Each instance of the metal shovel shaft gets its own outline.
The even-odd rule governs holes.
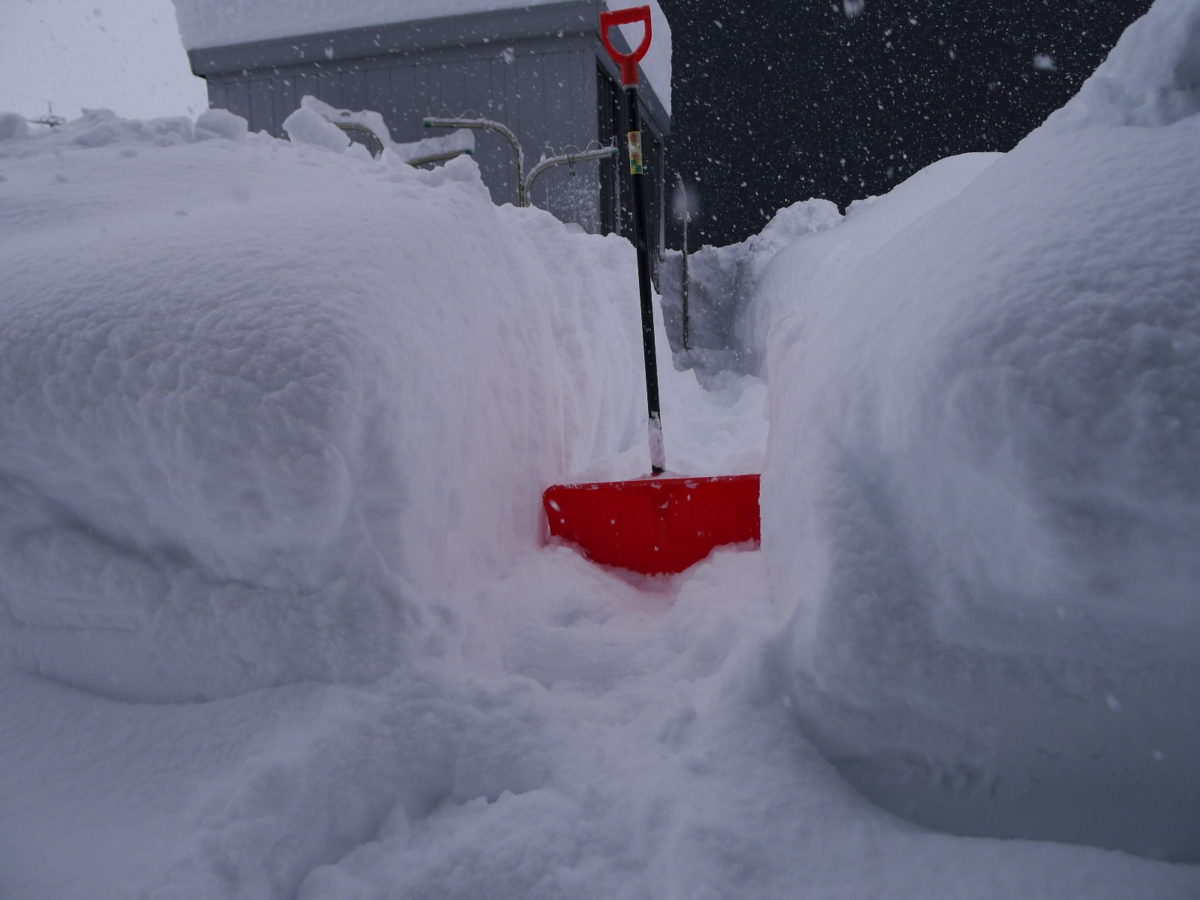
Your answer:
[[[641,145],[641,128],[637,84],[624,87],[629,133],[629,153],[634,212],[633,221],[633,235],[637,258],[641,318],[648,410],[648,432],[652,474],[657,475],[665,472],[665,449],[662,429],[653,320],[652,293],[646,194],[646,168]]]
[[[608,53],[620,68],[625,100],[629,158],[634,206],[633,235],[637,255],[642,331],[647,393],[649,439],[652,476],[665,472],[665,453],[661,420],[654,335],[646,192],[646,168],[642,150],[640,112],[637,91],[640,78],[638,64],[646,56],[652,41],[653,30],[650,6],[644,5],[626,9],[602,12],[600,16],[600,37]],[[613,27],[641,24],[643,31],[641,43],[630,52],[621,52],[613,43],[611,35]]]

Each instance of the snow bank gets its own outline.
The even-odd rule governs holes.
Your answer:
[[[540,788],[550,772],[548,758],[561,744],[561,727],[549,720],[544,695],[530,686],[406,672],[367,686],[297,684],[204,703],[163,705],[117,703],[28,677],[0,676],[0,704],[22,727],[7,728],[0,756],[9,775],[0,785],[5,802],[0,821],[0,891],[6,897],[53,897],[59,900],[148,897],[164,900],[273,900],[293,897],[311,868],[332,864],[361,842],[421,820],[442,802],[451,806]]]
[[[315,110],[301,106],[288,116],[281,125],[292,143],[313,145],[340,152],[347,150],[351,143],[349,136],[341,129]]]
[[[15,113],[3,112],[0,116],[0,141],[20,140],[28,137],[29,133],[28,121],[23,117]]]
[[[804,303],[805,285],[820,267],[835,273],[848,249],[888,239],[896,231],[953,196],[999,156],[993,153],[972,153],[938,161],[889,193],[885,216],[862,215],[880,200],[873,197],[851,203],[844,218],[830,201],[812,198],[779,210],[762,232],[740,243],[720,247],[706,246],[688,255],[689,331],[688,349],[683,347],[683,261],[679,253],[670,252],[662,268],[661,282],[663,313],[676,364],[693,369],[711,388],[732,374],[760,377],[765,375],[770,330],[774,322]],[[790,260],[782,277],[765,282],[777,255],[783,253]]]
[[[417,21],[511,9],[515,17],[530,7],[554,3],[560,0],[407,0],[402,5],[389,0],[243,0],[219,0],[173,0],[184,47],[188,50],[279,38],[323,33],[331,31]],[[669,114],[671,107],[671,33],[669,23],[657,0],[638,2],[606,3],[610,8],[621,9],[636,5],[650,5],[654,40],[649,53],[642,63],[642,69]],[[621,26],[621,31],[632,47],[641,42],[641,26]]]
[[[39,679],[0,672],[0,896],[66,900],[125,900],[132,896],[171,900],[389,900],[393,898],[552,900],[794,898],[797,885],[821,898],[1084,897],[1100,900],[1195,898],[1200,872],[1080,847],[963,839],[926,832],[862,802],[797,733],[790,715],[745,670],[757,668],[759,634],[770,618],[761,553],[726,553],[669,585],[633,585],[590,565],[563,547],[526,557],[483,591],[498,612],[487,638],[504,649],[503,670],[485,678],[461,666],[402,670],[369,685],[296,684],[203,703],[128,704],[91,696]]]
[[[775,254],[800,238],[827,230],[843,219],[834,203],[818,199],[799,202],[779,211],[762,232],[736,244],[720,247],[706,246],[688,255],[688,347],[683,347],[683,260],[681,254],[670,252],[660,271],[667,332],[678,364],[692,367],[709,378],[725,371],[757,376],[762,374],[771,309],[760,301],[757,288],[760,277]]]
[[[536,503],[545,480],[596,467],[620,476],[645,472],[646,452],[634,259],[625,241],[582,235],[536,210],[494,209],[468,160],[426,174],[346,151],[269,140],[227,116],[138,124],[95,112],[64,130],[0,143],[0,688],[0,897],[66,900],[332,900],[403,897],[610,900],[794,898],[799,889],[817,897],[1194,899],[1200,871],[1083,847],[967,839],[927,832],[862,801],[801,735],[762,643],[775,625],[763,554],[723,551],[678,579],[625,579],[555,545],[536,551]],[[764,384],[740,378],[709,394],[665,365],[661,374],[669,464],[697,474],[758,468]],[[938,189],[950,194],[980,162],[948,160],[907,203],[901,190],[795,247],[881,226],[887,207],[910,218]],[[788,296],[778,306],[801,315],[809,306]]]
[[[641,400],[637,319],[627,311],[635,269],[627,242],[578,235],[543,212],[494,208],[469,159],[427,173],[245,134],[225,117],[133,123],[95,111],[52,134],[0,143],[4,212],[0,225],[0,560],[0,662],[107,694],[135,698],[215,697],[305,678],[329,681],[375,679],[412,653],[450,653],[471,626],[470,590],[539,545],[539,494],[546,484],[634,443]]]
[[[1150,12],[1129,27],[1110,56],[1085,83],[1077,96],[1056,112],[1034,134],[1039,136],[1107,126],[1164,126],[1200,113],[1200,6],[1192,0],[1158,0]]]
[[[212,108],[205,111],[198,116],[195,123],[197,140],[212,138],[223,138],[236,142],[244,141],[248,134],[248,121],[224,109]]]
[[[1152,856],[1200,860],[1200,721],[1193,702],[1200,688],[1200,554],[1200,266],[1194,249],[1200,229],[1200,119],[1184,99],[1199,52],[1196,4],[1162,1],[1127,35],[1081,94],[1046,129],[911,217],[903,208],[910,184],[848,216],[845,224],[777,256],[762,289],[790,298],[770,342],[771,436],[764,482],[764,540],[777,601],[796,611],[777,648],[782,675],[807,731],[848,779],[886,807],[926,824],[957,832],[1086,842]]]
[[[467,129],[457,129],[448,133],[408,143],[396,143],[391,139],[390,132],[381,114],[372,110],[351,110],[335,108],[311,95],[301,97],[300,107],[283,121],[283,127],[290,140],[296,143],[308,143],[336,150],[345,150],[350,139],[337,123],[367,130],[378,141],[381,148],[395,154],[402,162],[423,164],[423,160],[443,161],[461,153],[473,153],[475,146],[475,133]]]

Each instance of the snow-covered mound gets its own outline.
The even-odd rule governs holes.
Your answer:
[[[289,115],[281,125],[292,142],[315,144],[341,151],[346,150],[351,142],[350,135],[339,126],[349,126],[353,130],[368,132],[378,143],[381,149],[386,149],[406,163],[422,164],[422,160],[437,159],[445,160],[456,154],[473,152],[475,145],[475,133],[467,129],[460,129],[414,142],[401,144],[393,141],[382,115],[372,110],[355,111],[336,108],[311,95],[303,95],[299,108]]]
[[[764,481],[764,537],[777,601],[795,612],[777,648],[781,670],[808,734],[850,780],[888,808],[926,824],[958,832],[1087,842],[1153,856],[1200,860],[1200,602],[1200,257],[1200,120],[1194,100],[1200,41],[1196,3],[1162,0],[1128,33],[1074,103],[1013,152],[958,183],[921,216],[899,210],[907,185],[776,258],[762,289],[795,298],[777,322],[770,347],[771,435]]]
[[[1191,0],[1158,0],[1151,12],[1130,26],[1110,56],[1084,85],[1077,96],[1050,117],[1033,135],[1041,136],[1074,130],[1110,126],[1164,126],[1200,113],[1200,5]]]
[[[766,354],[766,336],[771,318],[769,305],[762,303],[757,290],[759,280],[774,255],[800,238],[831,228],[843,219],[835,204],[823,199],[809,199],[779,210],[762,232],[736,244],[718,247],[706,246],[688,254],[686,277],[682,253],[670,252],[660,269],[663,314],[676,361],[708,377],[727,372],[761,375]],[[685,277],[688,300],[688,342],[684,347],[683,308]]]
[[[245,122],[213,110],[198,119],[133,124],[99,112],[51,136],[14,126],[0,148],[0,366],[0,897],[66,900],[396,900],[595,900],[980,897],[1192,900],[1200,887],[1200,870],[1082,847],[932,834],[861,800],[801,734],[761,646],[776,626],[763,553],[722,551],[677,579],[630,579],[592,565],[566,547],[536,545],[536,501],[545,482],[569,474],[635,476],[647,465],[634,263],[627,242],[579,234],[538,211],[491,208],[469,161],[426,174],[367,159],[361,148],[334,152],[246,135]],[[664,364],[661,371],[669,466],[692,474],[756,470],[764,442],[763,384],[733,377],[711,394]],[[990,159],[950,160],[809,242],[857,233],[874,241],[956,191]],[[804,311],[804,298],[787,295],[777,308]]]
[[[626,242],[582,236],[542,212],[493,207],[469,159],[432,172],[251,136],[228,114],[212,110],[194,124],[185,118],[136,124],[96,111],[50,135],[13,134],[0,148],[4,213],[0,225],[0,662],[108,694],[140,698],[212,697],[300,679],[363,680],[391,671],[406,653],[451,653],[473,618],[455,601],[539,544],[539,494],[546,484],[630,445],[641,435],[640,337],[629,306],[634,268]]]

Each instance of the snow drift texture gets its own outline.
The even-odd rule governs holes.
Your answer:
[[[391,670],[410,648],[451,653],[464,611],[446,598],[496,576],[539,541],[539,494],[548,481],[626,447],[637,434],[639,334],[626,309],[633,267],[625,242],[588,240],[543,214],[494,208],[469,160],[429,173],[254,137],[246,144],[244,121],[214,110],[199,119],[132,123],[98,111],[52,135],[0,144],[7,177],[0,220],[0,555],[0,660],[113,696],[141,698],[213,697],[300,679],[364,680]]]
[[[828,757],[895,809],[956,830],[1057,835],[1186,857],[1192,714],[1195,617],[1172,590],[1195,578],[1169,540],[1187,540],[1192,496],[1183,453],[1198,418],[1187,406],[1191,331],[1182,298],[1196,221],[1151,169],[1170,169],[1181,194],[1195,179],[1176,141],[1194,143],[1194,116],[1166,127],[1046,133],[1011,156],[950,158],[783,253],[758,282],[776,317],[769,353],[774,434],[764,496],[767,553],[722,552],[675,580],[627,581],[558,546],[536,549],[539,489],[567,472],[626,477],[646,469],[633,251],[621,240],[584,236],[535,210],[494,209],[467,160],[432,173],[246,134],[245,122],[213,110],[197,119],[134,123],[96,112],[50,136],[0,117],[0,896],[94,899],[759,900],[858,898],[1196,898],[1200,868],[1048,842],[966,839],[925,830],[861,800],[796,727],[797,711]],[[688,473],[755,470],[764,441],[763,386],[730,377],[710,394],[661,366],[669,461]],[[1145,549],[1172,577],[1132,566],[1141,534],[1165,538]],[[1151,325],[1145,354],[1119,337],[1130,319]],[[1094,351],[1105,359],[1099,382],[1076,376]],[[1123,436],[1097,422],[1109,407],[1131,425]],[[1130,827],[1114,828],[1113,803],[1125,789]],[[1044,813],[1055,789],[1071,829]],[[762,648],[793,609],[792,628]]]
[[[703,378],[730,372],[760,376],[763,371],[772,304],[762,302],[758,292],[759,280],[771,259],[782,249],[804,236],[819,233],[839,223],[843,219],[835,204],[827,200],[815,199],[797,203],[779,211],[761,232],[740,243],[721,247],[706,246],[688,254],[686,277],[682,253],[670,252],[661,267],[662,304],[666,327],[677,362],[695,369]],[[688,301],[688,340],[685,348],[683,337],[683,293],[686,278]]]
[[[777,600],[796,610],[778,653],[803,723],[828,758],[870,797],[920,822],[959,832],[1083,841],[1153,856],[1200,860],[1200,722],[1194,703],[1200,692],[1200,260],[1200,6],[1189,0],[1162,0],[1128,33],[1079,96],[1010,154],[984,166],[949,160],[915,177],[943,183],[946,200],[924,214],[904,202],[910,186],[850,211],[845,224],[781,253],[764,281],[763,297],[784,296],[771,346],[770,464],[764,478],[764,534]]]
[[[588,564],[570,549],[539,546],[541,489],[573,472],[640,474],[648,463],[634,251],[625,240],[585,235],[536,209],[494,208],[469,159],[426,173],[355,148],[328,150],[321,128],[297,128],[299,145],[248,134],[244,120],[214,109],[197,118],[132,123],[98,111],[49,134],[3,114],[0,121],[0,589],[0,897],[69,900],[402,897],[592,898],[672,896],[667,881],[706,879],[713,869],[695,865],[712,826],[745,832],[697,809],[696,841],[648,840],[629,826],[631,803],[652,826],[677,795],[694,793],[641,764],[657,752],[663,721],[680,717],[679,684],[711,675],[734,644],[720,580],[699,582],[701,609],[649,628],[647,613],[668,603]],[[688,451],[689,424],[677,413],[688,386],[663,367],[663,403],[680,421],[669,437],[673,463],[699,473],[730,463],[730,444],[757,459],[765,442],[761,384],[701,419],[704,446]],[[755,570],[754,554],[738,554],[735,582]],[[671,857],[664,880],[650,872],[659,853]],[[735,768],[720,789],[742,796]]]

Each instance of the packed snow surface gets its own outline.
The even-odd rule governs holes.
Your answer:
[[[391,0],[173,0],[183,44],[188,50],[279,38],[295,37],[341,30],[507,10],[516,18],[531,7],[562,2],[558,0],[404,0],[403,4]],[[633,6],[647,5],[651,8],[653,39],[649,53],[641,64],[642,70],[669,114],[671,107],[671,29],[658,0],[619,2],[615,0],[581,0],[580,5],[595,7],[597,18],[601,8],[622,9]],[[642,41],[643,31],[641,25],[619,26],[630,47],[636,47]]]
[[[470,159],[419,172],[388,150],[378,162],[302,126],[291,143],[251,134],[229,113],[133,123],[98,110],[50,134],[10,124],[0,145],[0,897],[16,898],[578,900],[761,900],[765,898],[1196,898],[1200,867],[1144,857],[1195,859],[1196,737],[1197,319],[1196,116],[1153,127],[1093,127],[1039,135],[1010,155],[950,158],[840,218],[820,204],[794,208],[741,261],[762,303],[731,326],[764,356],[771,383],[730,373],[698,382],[661,358],[668,466],[693,475],[763,471],[764,552],[724,549],[678,578],[646,579],[594,567],[567,546],[542,546],[538,498],[551,481],[639,476],[648,465],[633,250],[621,238],[588,236],[536,209],[494,208]]]

